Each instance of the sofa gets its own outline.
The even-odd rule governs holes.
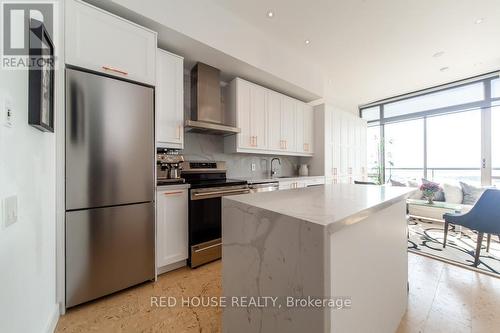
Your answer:
[[[466,183],[461,182],[458,184],[447,184],[449,183],[440,184],[442,191],[438,192],[435,199],[436,204],[435,206],[414,204],[409,200],[407,207],[407,213],[415,217],[418,217],[424,220],[444,222],[443,218],[443,214],[451,212],[456,212],[450,207],[456,207],[463,213],[470,211],[481,195],[484,192],[485,188],[472,186]],[[408,181],[404,183],[397,181],[391,181],[391,186],[404,186],[413,187],[417,189],[408,199],[418,200],[422,203],[426,201],[423,197],[422,192],[418,188],[421,186],[415,181]],[[445,203],[454,204],[449,207],[442,207],[441,203]],[[428,180],[422,179],[423,183]]]

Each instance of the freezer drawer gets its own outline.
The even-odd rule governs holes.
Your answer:
[[[66,210],[72,210],[150,201],[154,201],[154,170],[155,166],[154,137],[154,92],[152,88],[111,78],[72,69],[66,69]]]
[[[155,271],[154,254],[154,204],[150,203],[66,212],[66,306],[70,307],[114,292],[154,278]]]

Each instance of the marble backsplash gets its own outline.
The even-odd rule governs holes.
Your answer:
[[[270,162],[273,157],[279,157],[281,162],[281,167],[275,161],[275,166],[279,167],[278,176],[294,176],[298,174],[299,157],[265,155],[234,153],[224,153],[224,143],[223,136],[186,132],[184,138],[184,148],[183,153],[185,160],[204,160],[225,161],[227,169],[227,177],[233,177],[265,178],[270,176]],[[250,170],[253,162],[255,165],[255,171]]]

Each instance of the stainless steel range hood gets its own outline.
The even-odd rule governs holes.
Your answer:
[[[220,70],[202,63],[197,63],[193,68],[191,72],[191,120],[185,121],[185,127],[189,130],[187,131],[211,134],[232,135],[240,132],[239,128],[224,124],[224,114],[221,105]]]

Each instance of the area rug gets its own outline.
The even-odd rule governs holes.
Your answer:
[[[477,234],[469,229],[451,225],[448,233],[447,246],[443,250],[444,228],[444,223],[435,222],[431,223],[411,218],[408,222],[409,233],[408,238],[408,250],[413,253],[422,254],[444,259],[465,266],[474,268],[474,255],[476,247]],[[489,252],[486,252],[486,236],[485,234],[483,242],[478,269],[500,277],[500,243],[497,235],[492,235]]]

